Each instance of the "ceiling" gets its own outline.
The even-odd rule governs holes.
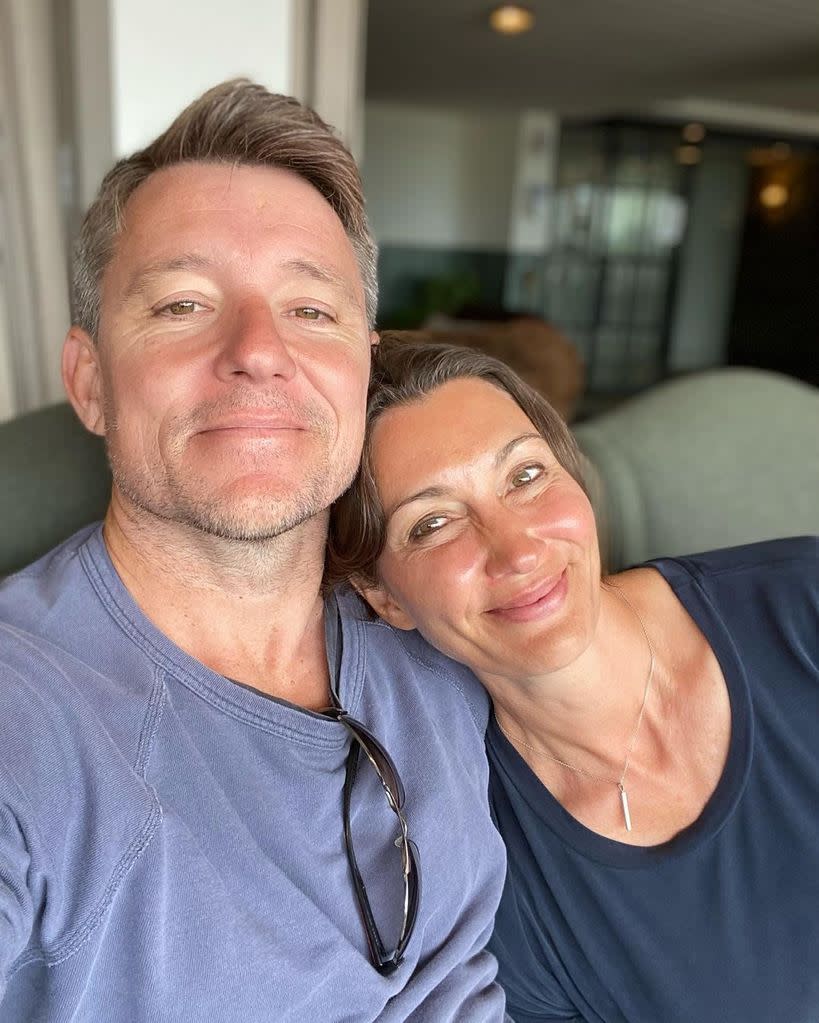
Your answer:
[[[534,30],[520,37],[500,37],[487,27],[489,4],[474,0],[368,0],[366,98],[443,106],[540,107],[571,116],[603,116],[651,110],[691,101],[777,108],[819,120],[819,0],[529,0],[527,5],[537,14]]]

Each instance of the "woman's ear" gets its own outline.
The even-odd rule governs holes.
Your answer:
[[[90,432],[100,435],[106,433],[101,395],[102,380],[97,346],[87,332],[76,326],[72,326],[65,339],[62,356],[62,374],[66,393],[80,420]]]
[[[416,627],[414,622],[408,614],[398,605],[387,591],[379,585],[367,582],[359,577],[354,577],[350,580],[352,585],[362,598],[370,605],[377,615],[396,628],[409,631]]]

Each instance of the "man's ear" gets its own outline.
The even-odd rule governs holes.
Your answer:
[[[102,436],[105,432],[105,424],[102,399],[102,379],[98,348],[88,333],[80,327],[72,326],[68,332],[64,342],[62,356],[62,373],[64,386],[69,400],[81,421],[89,431]]]
[[[362,579],[354,577],[351,582],[355,589],[380,617],[396,628],[409,631],[416,627],[414,622],[411,618],[382,587],[376,584],[366,583]]]

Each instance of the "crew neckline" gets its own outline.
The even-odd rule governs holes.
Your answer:
[[[661,573],[712,647],[725,679],[731,711],[731,733],[727,758],[720,779],[698,818],[667,842],[649,846],[635,846],[602,836],[585,826],[567,811],[537,777],[525,760],[501,731],[493,712],[487,733],[491,769],[502,777],[502,782],[526,802],[533,816],[581,855],[600,864],[623,868],[642,868],[685,854],[717,835],[733,813],[742,796],[750,770],[753,750],[753,712],[746,675],[732,639],[719,613],[688,566],[676,559],[661,559],[648,563]]]
[[[320,748],[335,749],[344,747],[349,740],[346,728],[337,720],[236,682],[212,670],[179,647],[150,621],[136,603],[112,563],[99,524],[81,544],[78,553],[84,571],[106,610],[120,629],[156,666],[216,709],[253,727],[275,733],[288,740]],[[342,649],[338,690],[342,706],[354,716],[362,694],[365,662],[364,623],[354,594],[343,592],[325,597],[325,640],[329,666],[335,663],[334,651],[339,624]]]

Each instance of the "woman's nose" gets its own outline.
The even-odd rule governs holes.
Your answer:
[[[497,578],[507,575],[526,574],[532,571],[537,565],[542,553],[542,542],[530,533],[523,524],[518,521],[512,515],[507,515],[506,521],[501,523],[496,520],[487,531],[487,546],[486,571],[490,577]]]
[[[217,373],[223,377],[243,375],[260,382],[277,377],[290,380],[296,371],[296,365],[280,323],[266,301],[259,299],[250,299],[236,309],[233,319],[222,339],[217,364]]]

